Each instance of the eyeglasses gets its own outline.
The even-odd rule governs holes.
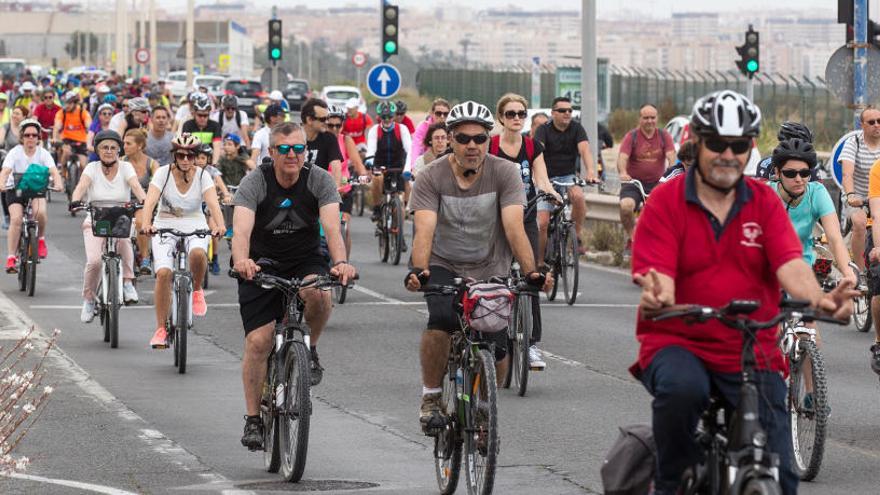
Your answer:
[[[434,114],[435,117],[440,118],[444,118],[448,116],[450,112],[435,111]]]
[[[342,124],[330,124],[328,123],[327,125],[328,129],[340,129],[342,128]]]
[[[291,150],[296,154],[299,155],[304,153],[306,149],[306,145],[302,144],[297,144],[291,145],[285,144],[281,144],[274,147],[280,155],[285,156],[289,154]]]
[[[705,144],[707,148],[711,151],[719,154],[725,152],[729,147],[733,152],[735,154],[742,154],[748,151],[751,147],[752,143],[752,139],[742,139],[730,141],[725,140],[719,137],[711,137],[706,139]]]
[[[49,101],[55,99],[51,96],[45,96],[41,99],[43,99],[43,101]]]
[[[103,146],[99,146],[97,149],[101,152],[117,152],[119,151],[119,147],[114,145],[107,145]]]
[[[310,117],[313,121],[314,120],[318,121],[322,123],[326,123],[328,119],[328,117],[327,116],[321,117],[312,116]]]
[[[873,120],[869,120],[865,121],[865,124],[872,126],[880,124],[880,119],[871,119]]]
[[[808,178],[812,175],[812,171],[809,169],[801,169],[797,170],[793,169],[785,169],[781,171],[782,175],[787,178],[792,179],[799,175],[802,178]]]
[[[526,111],[523,110],[519,111],[508,110],[503,114],[506,119],[513,119],[517,117],[520,119],[525,119],[528,115]]]
[[[209,117],[209,114],[207,113],[196,113],[195,116],[198,117],[205,118]]]
[[[38,138],[40,137],[39,134],[35,133],[24,133],[26,134],[22,134],[21,137],[26,138]]]
[[[111,112],[100,112],[100,115],[103,116],[111,116],[114,114]]]
[[[193,160],[195,156],[195,154],[194,153],[182,152],[177,152],[176,151],[175,156],[177,160]]]
[[[440,133],[433,136],[432,136],[431,140],[434,141],[446,141],[448,140],[448,136],[444,133]]]
[[[478,145],[484,144],[489,138],[488,134],[469,135],[467,134],[457,133],[453,135],[455,141],[462,145],[467,145],[472,141]]]
[[[574,109],[570,108],[557,108],[559,109],[554,109],[551,111],[564,114],[572,113]]]

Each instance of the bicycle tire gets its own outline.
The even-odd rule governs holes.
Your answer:
[[[68,162],[67,168],[68,172],[68,179],[69,183],[67,197],[68,195],[68,202],[72,202],[72,195],[78,183],[79,179],[79,162],[75,154],[73,162]],[[76,212],[77,211],[73,210],[69,212],[72,217],[76,217]]]
[[[28,267],[27,269],[26,286],[27,284],[26,293],[28,297],[33,297],[35,292],[36,284],[36,278],[37,264],[39,263],[39,259],[37,246],[36,227],[34,226],[28,226],[27,229],[28,233],[27,262]]]
[[[17,270],[19,291],[25,291],[27,286],[27,241],[25,238],[25,232],[22,232],[19,239],[18,260],[18,265]]]
[[[390,205],[391,213],[391,223],[389,235],[390,247],[389,257],[392,265],[399,265],[401,259],[404,240],[404,227],[405,229],[403,209],[402,203],[399,198],[395,195]]]
[[[179,374],[185,374],[187,363],[187,336],[189,324],[188,320],[190,299],[191,301],[190,291],[179,287],[175,295],[177,298],[177,307],[176,324],[174,330],[174,343],[176,351],[176,364]]]
[[[517,355],[517,360],[520,367],[516,371],[517,394],[522,398],[526,395],[530,370],[529,350],[530,346],[531,332],[533,327],[532,314],[532,305],[531,296],[527,295],[520,295],[517,299],[517,311],[516,348],[509,348],[509,353]]]
[[[791,431],[793,450],[794,469],[803,481],[812,481],[818,474],[823,458],[826,437],[828,412],[826,375],[823,357],[815,342],[810,340],[800,340],[799,345],[802,350],[801,358],[792,362],[789,378],[789,409],[791,416]],[[813,404],[812,411],[803,410],[805,390],[802,370],[807,359],[811,364],[811,376],[813,384],[812,400]]]
[[[860,287],[864,287],[860,292],[859,296],[853,298],[854,303],[853,322],[858,332],[866,333],[872,328],[873,318],[871,312],[871,299],[870,282],[869,278],[870,274],[865,270],[860,275]]]
[[[434,437],[434,458],[435,474],[441,495],[451,495],[456,491],[461,469],[462,447],[463,449],[462,439],[459,434],[458,413],[458,405],[457,401],[458,393],[454,372],[450,372],[444,378],[441,399],[443,413],[446,418],[447,426]]]
[[[562,236],[560,257],[561,275],[566,303],[571,306],[576,302],[579,278],[579,269],[578,238],[574,224],[570,224]]]
[[[472,495],[490,495],[493,488],[499,447],[498,440],[497,396],[496,373],[494,357],[487,349],[480,349],[473,357],[474,366],[466,380],[468,397],[465,428],[464,453],[467,466],[465,470],[468,493]]]
[[[275,383],[277,378],[275,370],[276,356],[273,349],[268,358],[266,380],[263,386],[263,391],[260,408],[260,414],[263,427],[264,464],[267,471],[271,473],[277,473],[280,467],[280,456],[278,426],[278,420],[274,397]]]
[[[178,365],[179,360],[178,349],[176,345],[176,340],[174,336],[174,330],[172,322],[172,318],[169,316],[166,320],[165,328],[169,339],[169,344],[172,348],[173,362],[175,369]]]
[[[364,212],[364,194],[362,186],[358,185],[359,186],[355,186],[353,194],[354,194],[353,202],[354,204],[354,209],[357,216],[362,217]]]
[[[334,286],[333,290],[336,302],[341,305],[345,303],[347,296],[347,286],[338,285]]]
[[[311,412],[310,393],[310,354],[302,342],[294,341],[289,345],[284,372],[284,411],[279,411],[278,418],[280,425],[279,429],[282,476],[289,482],[296,482],[300,480],[304,471],[308,450],[309,429]]]
[[[106,327],[108,328],[110,348],[118,348],[119,301],[118,285],[119,269],[119,259],[108,260],[107,265],[108,270],[107,277],[108,282],[106,303],[104,306],[106,309]]]
[[[548,301],[554,301],[558,292],[559,273],[560,269],[559,268],[557,248],[557,229],[551,224],[545,249],[545,264],[551,268],[552,272],[551,274],[554,282],[551,289],[545,292]]]
[[[389,255],[389,234],[386,226],[388,223],[387,219],[388,211],[387,206],[383,204],[380,208],[380,222],[377,228],[379,247],[379,256],[381,262],[387,262]]]
[[[508,372],[506,375],[502,384],[502,388],[509,389],[513,382],[513,376],[516,372],[517,366],[516,340],[516,331],[518,312],[519,298],[514,298],[512,305],[510,317],[508,326],[506,330],[507,336],[507,345],[509,360]]]
[[[782,492],[778,482],[772,478],[766,477],[759,478],[754,478],[747,481],[740,493],[743,495],[781,495]]]

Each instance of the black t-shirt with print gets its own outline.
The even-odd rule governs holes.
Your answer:
[[[342,160],[342,155],[339,147],[338,140],[331,132],[322,132],[317,135],[314,140],[307,141],[307,161],[325,170],[329,170],[329,164],[335,160]]]
[[[519,151],[516,157],[512,157],[506,154],[501,146],[499,145],[497,156],[510,161],[518,165],[528,201],[530,201],[536,196],[536,190],[532,175],[532,164],[535,158],[541,155],[544,151],[543,147],[539,141],[533,139],[534,147],[532,159],[530,161],[527,155],[526,145],[524,136]],[[537,208],[532,208],[524,220],[528,222],[536,218]]]

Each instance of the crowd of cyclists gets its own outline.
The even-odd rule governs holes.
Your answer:
[[[533,288],[547,290],[554,281],[543,262],[550,214],[566,192],[577,233],[583,234],[586,209],[584,186],[598,183],[605,173],[594,164],[587,135],[567,97],[554,98],[550,112],[529,117],[526,97],[506,93],[493,105],[435,99],[424,121],[414,124],[403,101],[379,101],[373,117],[359,111],[356,99],[340,108],[313,97],[303,104],[298,119],[269,94],[251,118],[239,107],[236,96],[215,97],[205,88],[195,88],[179,102],[174,100],[164,80],[100,77],[24,78],[0,86],[0,144],[2,148],[3,228],[8,229],[6,273],[15,273],[23,209],[16,182],[35,167],[45,169],[48,188],[61,192],[75,170],[76,180],[69,193],[71,211],[94,201],[142,202],[131,237],[116,244],[123,260],[124,302],[137,303],[136,276],[155,275],[156,328],[150,347],[167,348],[174,238],[153,236],[157,229],[210,230],[215,238],[190,238],[187,244],[194,285],[191,308],[195,316],[205,316],[204,274],[221,272],[216,238],[231,239],[230,265],[245,281],[261,271],[298,280],[330,274],[347,283],[358,275],[349,260],[352,244],[340,226],[351,219],[355,187],[370,185],[374,222],[390,174],[394,174],[413,223],[412,253],[403,284],[412,291],[462,278],[482,281],[507,276],[514,259]],[[872,370],[880,374],[880,248],[873,245],[880,232],[870,219],[880,212],[880,110],[869,107],[860,114],[864,131],[846,142],[842,152],[844,211],[839,214],[829,193],[816,178],[818,159],[808,127],[788,121],[778,131],[778,144],[751,179],[743,174],[762,122],[760,108],[734,91],[719,91],[699,99],[690,117],[690,138],[677,152],[669,135],[658,126],[658,108],[646,103],[639,111],[639,125],[624,136],[616,163],[622,184],[619,205],[635,282],[642,288],[638,323],[639,361],[630,369],[652,395],[657,459],[654,493],[676,493],[683,471],[700,459],[700,447],[691,441],[712,389],[735,405],[740,361],[737,333],[712,322],[692,326],[649,318],[667,307],[684,304],[720,306],[735,298],[762,301],[756,317],[775,316],[781,290],[837,317],[849,317],[854,288],[868,283],[877,337],[870,349]],[[247,410],[242,444],[251,449],[263,449],[264,434],[258,411],[275,322],[285,315],[280,293],[239,281],[239,304],[245,339],[243,378]],[[420,348],[423,389],[419,420],[428,436],[443,427],[441,391],[450,338],[461,324],[451,296],[427,297],[428,317]],[[771,450],[782,457],[780,481],[784,493],[796,493],[797,479],[789,467],[792,450],[785,403],[784,364],[775,335],[768,331],[757,340],[762,353],[759,385],[770,406],[761,410]],[[333,307],[327,291],[303,289],[304,317],[311,331],[311,385],[324,377],[316,348]],[[81,224],[86,255],[81,321],[88,324],[94,317],[103,239],[93,235],[89,216]],[[822,226],[842,282],[829,293],[819,288],[813,270],[815,226]],[[539,298],[533,298],[529,366],[536,371],[547,367],[538,345],[543,337]],[[45,198],[31,202],[39,227],[39,257],[47,257],[48,212]],[[492,334],[500,383],[508,369],[506,333]],[[841,232],[841,216],[851,222],[851,248]],[[575,184],[562,191],[554,182]]]

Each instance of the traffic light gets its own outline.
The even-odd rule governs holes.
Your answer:
[[[268,31],[269,35],[268,46],[268,57],[270,61],[278,61],[282,59],[282,21],[277,19],[271,19],[268,24]]]
[[[742,74],[749,78],[753,78],[760,68],[759,57],[759,33],[753,29],[752,25],[749,25],[749,29],[745,34],[745,43],[737,48],[740,58],[736,63]]]
[[[846,24],[846,41],[848,44],[853,42],[854,38],[854,6],[852,0],[838,0],[838,23]],[[867,30],[867,41],[876,47],[880,47],[880,40],[877,39],[880,34],[880,24],[871,20],[870,21],[869,4],[866,4],[866,14],[868,15]]]
[[[382,9],[382,47],[383,61],[387,61],[390,56],[398,54],[398,36],[399,6],[385,4]]]

